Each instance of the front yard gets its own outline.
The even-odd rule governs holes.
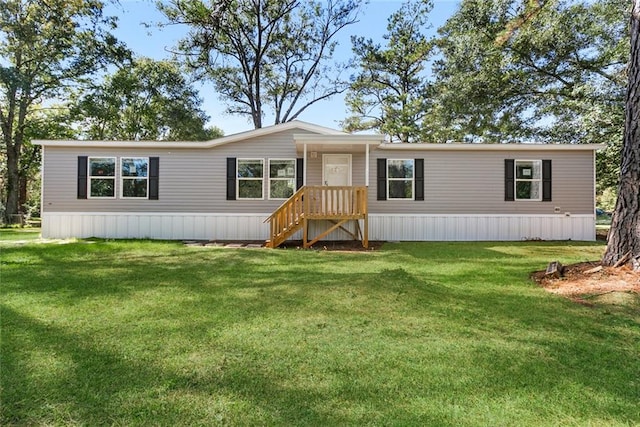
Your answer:
[[[583,306],[544,291],[529,279],[529,274],[556,259],[565,264],[598,259],[604,247],[601,243],[561,242],[395,243],[367,253],[349,252],[186,247],[177,242],[115,241],[82,241],[65,243],[4,242],[0,231],[1,375],[1,425],[426,425],[449,426],[504,425],[640,425],[640,313],[637,307]]]

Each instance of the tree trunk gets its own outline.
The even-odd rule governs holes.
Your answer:
[[[7,174],[6,189],[5,212],[5,222],[9,224],[19,223],[19,182],[20,178],[19,169],[19,156],[20,158],[19,147],[15,144],[7,145]]]
[[[27,175],[21,174],[19,181],[19,190],[18,205],[19,213],[23,215],[27,213],[25,208],[27,203],[28,197],[28,189],[29,181]]]
[[[630,252],[633,257],[640,255],[640,0],[634,0],[632,9],[630,30],[631,46],[630,59],[628,71],[628,81],[625,116],[625,124],[619,187],[616,205],[613,215],[611,228],[609,233],[607,247],[603,259],[603,265],[613,265],[624,256]]]

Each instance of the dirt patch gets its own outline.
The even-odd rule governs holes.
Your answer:
[[[583,262],[562,267],[562,277],[557,278],[546,275],[546,270],[534,272],[531,276],[533,280],[549,292],[563,296],[580,303],[591,305],[595,303],[634,305],[638,306],[640,302],[640,273],[633,271],[628,265],[616,268],[610,267],[603,267],[598,271],[590,273],[588,271],[600,266],[600,262]]]
[[[311,250],[326,251],[337,251],[360,252],[366,252],[379,250],[382,246],[384,242],[380,241],[369,241],[368,248],[364,248],[361,241],[349,240],[351,241],[322,241],[317,243],[310,248]],[[278,247],[288,249],[302,249],[303,247],[302,241],[287,241]]]
[[[328,251],[366,252],[379,250],[384,242],[380,241],[370,241],[368,247],[365,249],[360,241],[328,241],[318,242],[308,250]],[[232,248],[260,248],[264,247],[264,241],[226,241],[184,240],[183,243],[187,246],[219,247]],[[276,249],[303,249],[302,241],[287,241],[281,245]]]

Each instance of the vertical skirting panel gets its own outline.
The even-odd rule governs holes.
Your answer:
[[[595,218],[591,215],[519,215],[383,215],[369,214],[369,239],[385,241],[437,241],[546,240],[595,240]],[[90,237],[109,238],[143,238],[171,240],[191,239],[204,240],[268,240],[269,226],[262,221],[270,214],[236,214],[232,215],[212,214],[63,213],[44,213],[42,219],[42,235],[46,238],[86,238]],[[329,222],[312,222],[310,236],[318,235],[329,227]],[[341,230],[336,230],[323,240],[348,240],[352,237]],[[352,231],[356,229],[351,221],[344,227]],[[301,240],[301,232],[297,232],[291,239]]]
[[[506,215],[385,215],[369,214],[369,232],[370,240],[394,241],[484,241],[555,240],[595,240],[595,221],[592,215],[522,215],[516,216]]]
[[[201,240],[266,240],[268,236],[268,224],[262,223],[269,214],[236,214],[232,215],[198,214],[187,214],[87,213],[45,213],[42,217],[42,237],[47,238],[87,238],[91,237],[106,238],[128,238],[178,240],[188,239]]]

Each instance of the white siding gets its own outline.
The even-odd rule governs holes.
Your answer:
[[[232,143],[209,149],[179,149],[157,150],[104,148],[48,147],[44,149],[43,212],[132,212],[253,213],[272,212],[281,204],[282,200],[268,200],[268,179],[264,180],[264,200],[226,200],[226,157],[247,158],[296,158],[301,156],[296,150],[291,134],[283,133]],[[524,155],[529,159],[552,159],[552,202],[514,201],[504,202],[504,158],[523,158],[520,154],[510,151],[496,152],[373,150],[370,169],[369,212],[376,214],[525,214],[590,214],[594,207],[593,174],[593,152],[527,151]],[[160,160],[159,200],[111,199],[76,199],[77,159],[78,155],[99,156],[158,156]],[[425,166],[425,201],[377,201],[376,158],[423,158]],[[307,185],[322,185],[322,152],[318,152],[315,159],[307,158]],[[365,162],[364,153],[352,153],[352,185],[364,185]]]
[[[376,215],[369,215],[369,239],[387,241],[461,241],[544,240],[595,240],[595,220],[593,215],[573,215],[569,216],[547,215],[392,215]]]
[[[549,151],[530,151],[518,153],[510,151],[411,151],[376,150],[372,152],[370,175],[369,213],[458,214],[554,214],[557,207],[562,215],[566,212],[574,214],[591,214],[594,209],[594,172],[592,151],[569,152]],[[424,158],[425,185],[424,201],[376,201],[377,158],[398,159]],[[532,201],[504,201],[504,163],[504,159],[552,159],[552,202]]]
[[[595,240],[595,220],[593,215],[574,215],[568,216],[544,215],[382,215],[369,215],[369,239],[387,241],[473,241],[541,239],[546,240]],[[193,213],[187,214],[107,213],[46,213],[43,217],[42,234],[44,238],[96,237],[105,238],[142,238],[176,240],[190,239],[205,240],[268,240],[269,227],[264,221],[270,214],[209,214]],[[317,222],[310,227],[309,239],[330,227],[328,222]],[[323,240],[348,240],[350,236],[339,229]],[[300,240],[302,235],[299,231],[291,240]],[[352,222],[345,227],[353,232],[355,226]]]
[[[292,135],[301,131],[295,130],[246,140],[206,149],[158,149],[108,148],[44,147],[43,160],[45,167],[43,178],[43,212],[155,212],[232,213],[238,212],[247,213],[271,212],[281,205],[282,200],[267,200],[268,182],[264,180],[264,200],[226,200],[226,157],[265,159],[265,174],[268,158],[289,158],[294,159],[298,157]],[[77,156],[130,156],[159,157],[159,200],[113,199],[77,199]],[[118,178],[116,192],[120,192],[120,183]]]
[[[197,213],[185,214],[115,213],[103,212],[101,213],[47,213],[43,215],[42,236],[46,238],[87,238],[91,237],[106,238],[141,238],[171,240],[195,239],[202,240],[266,240],[268,236],[268,225],[262,222],[270,214],[203,214]]]
[[[369,208],[370,240],[487,240],[558,239],[595,240],[593,151],[531,150],[526,151],[402,150],[372,148],[370,166]],[[226,200],[226,158],[301,158],[293,141],[293,134],[303,133],[300,128],[234,142],[210,148],[169,148],[65,147],[45,146],[43,150],[43,236],[51,238],[83,237],[227,240],[264,240],[268,238],[268,224],[262,223],[283,201],[268,199],[268,179],[264,180],[264,200]],[[77,156],[127,156],[160,157],[159,200],[111,199],[76,199]],[[552,159],[552,202],[504,201],[504,162],[506,158],[519,159]],[[425,180],[425,201],[377,201],[377,158],[397,159],[424,158]],[[307,159],[307,185],[322,185],[322,155],[333,153],[327,150]],[[361,146],[352,155],[352,184],[357,187],[365,184],[365,156]],[[314,224],[310,236],[316,235],[327,228],[327,224]],[[346,232],[337,231],[327,239],[348,239]]]

